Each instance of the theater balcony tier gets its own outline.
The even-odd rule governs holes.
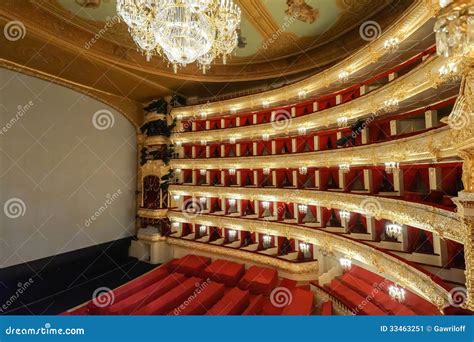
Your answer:
[[[174,195],[194,197],[198,198],[241,199],[263,202],[293,203],[324,208],[341,210],[358,213],[379,219],[383,219],[418,228],[435,233],[443,237],[463,244],[465,235],[459,218],[456,213],[426,205],[389,198],[334,192],[324,191],[289,189],[283,189],[256,188],[231,188],[225,187],[221,188],[201,186],[202,187],[191,186],[171,185],[170,192]],[[319,221],[319,227],[323,226]],[[180,203],[175,204],[180,207]]]
[[[271,137],[294,135],[300,134],[301,130],[312,131],[337,127],[342,117],[350,123],[359,119],[375,118],[383,115],[400,113],[404,111],[409,111],[454,95],[459,85],[447,81],[439,76],[439,69],[447,62],[439,57],[431,57],[409,73],[366,95],[330,108],[297,117],[291,117],[296,114],[272,115],[277,120],[272,122],[238,127],[203,131],[186,132],[179,128],[171,137],[172,142],[180,144],[219,141],[226,141],[232,138],[237,140],[260,139],[264,133]],[[398,104],[393,108],[388,104],[393,100]]]
[[[454,159],[458,156],[458,149],[466,148],[474,143],[474,122],[466,122],[463,127],[456,129],[451,129],[447,126],[406,138],[380,143],[340,149],[300,153],[260,156],[216,158],[200,159],[175,159],[170,162],[172,169],[194,169],[198,170],[217,169],[240,169],[244,168],[251,169],[299,167],[337,167],[342,164],[348,164],[352,166],[374,165],[395,162],[403,163],[426,162]]]
[[[301,241],[317,246],[328,252],[347,256],[356,261],[374,268],[379,273],[424,298],[441,309],[449,304],[449,290],[443,282],[433,278],[433,275],[416,267],[400,258],[376,248],[370,245],[347,237],[319,229],[314,229],[303,227],[296,227],[290,224],[268,221],[264,223],[259,221],[242,218],[201,214],[191,217],[188,213],[170,210],[168,214],[169,219],[174,222],[185,223],[191,223],[197,225],[205,225],[211,227],[223,227],[239,231],[247,231],[261,233],[271,236],[281,236]],[[198,242],[186,241],[186,246],[193,249],[212,248],[213,253],[226,255],[228,248],[221,246],[203,244]]]
[[[277,89],[257,94],[208,104],[176,108],[172,110],[173,115],[180,115],[184,118],[189,118],[205,110],[208,115],[219,115],[230,112],[232,108],[238,110],[251,110],[261,106],[263,99],[273,106],[294,99],[298,99],[300,93],[303,89],[308,96],[312,97],[318,94],[332,92],[348,86],[340,83],[339,74],[343,71],[347,71],[350,75],[351,81],[360,82],[374,71],[375,66],[390,64],[394,60],[406,60],[407,58],[399,57],[398,53],[415,49],[414,42],[421,41],[431,41],[427,37],[432,35],[433,22],[432,18],[439,9],[438,1],[428,0],[417,0],[400,19],[378,37],[370,42],[364,47],[334,66],[329,68],[324,71],[297,83]],[[400,48],[397,52],[387,51],[384,47],[384,41],[393,38],[398,39]],[[434,44],[434,37],[430,43]],[[426,45],[420,49],[427,49]]]

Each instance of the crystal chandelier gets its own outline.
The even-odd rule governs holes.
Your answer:
[[[451,61],[439,68],[439,75],[441,79],[445,82],[451,83],[455,83],[459,81],[461,78],[458,71],[458,63]]]
[[[340,82],[344,83],[348,81],[349,77],[349,72],[345,70],[341,71],[338,75],[338,79],[339,77]]]
[[[301,167],[299,167],[298,170],[300,175],[306,175],[307,173],[307,167],[303,166]]]
[[[341,210],[339,214],[340,214],[340,218],[343,220],[349,219],[350,217],[350,212],[343,210]]]
[[[344,257],[345,258],[340,258],[339,261],[342,268],[347,271],[348,270],[351,268],[352,264],[351,259]]]
[[[307,205],[303,204],[299,204],[298,207],[298,211],[302,214],[306,214],[308,209]]]
[[[271,170],[269,169],[271,168],[266,167],[264,168],[263,169],[263,174],[265,175],[269,175]]]
[[[390,285],[388,290],[389,290],[389,296],[396,300],[400,303],[404,302],[406,294],[404,289],[395,285]]]
[[[386,173],[391,174],[395,171],[399,169],[399,163],[397,162],[385,162],[385,169]]]
[[[344,164],[339,164],[339,169],[344,173],[348,173],[346,172],[350,171],[350,164],[346,163],[342,163]]]
[[[384,49],[388,51],[388,52],[392,52],[398,49],[399,45],[399,39],[395,37],[396,38],[390,38],[385,40],[383,45]]]
[[[238,31],[241,19],[241,9],[231,0],[117,0],[117,12],[129,27],[129,31],[138,48],[146,57],[148,62],[153,55],[163,56],[172,65],[175,72],[181,67],[196,62],[205,74],[216,58],[221,57],[225,65],[228,56],[234,51],[238,43]]]

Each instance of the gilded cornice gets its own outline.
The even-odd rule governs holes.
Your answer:
[[[426,274],[395,257],[374,247],[343,236],[317,229],[298,227],[288,224],[267,221],[263,222],[248,220],[240,218],[208,215],[200,215],[192,218],[186,213],[170,211],[167,216],[171,221],[183,222],[250,231],[279,236],[283,236],[314,244],[330,252],[336,251],[362,263],[374,267],[380,273],[404,287],[409,289],[434,304],[440,309],[448,305],[450,296],[448,291],[436,283]]]
[[[301,274],[314,273],[318,271],[318,261],[311,262],[295,263],[274,257],[247,251],[214,245],[185,240],[176,238],[168,237],[167,242],[171,245],[182,247],[190,250],[226,256],[227,257],[235,258],[239,260],[246,260],[282,270],[295,274]]]
[[[229,112],[231,108],[238,108],[240,111],[260,108],[263,99],[268,100],[273,105],[287,101],[292,98],[298,98],[298,92],[303,89],[312,96],[322,91],[330,85],[335,84],[339,82],[338,74],[344,69],[351,73],[355,73],[377,61],[383,56],[389,53],[383,47],[384,42],[387,38],[396,37],[401,42],[407,39],[432,17],[439,8],[437,1],[433,0],[419,0],[408,10],[392,25],[387,29],[376,39],[372,41],[342,61],[322,72],[291,85],[253,95],[246,96],[233,99],[210,103],[205,105],[208,116],[217,115],[225,112]],[[192,117],[201,112],[203,104],[194,106],[180,107],[172,110],[172,114],[176,115],[179,114],[184,118]]]
[[[403,108],[403,101],[411,99],[431,88],[437,88],[443,83],[438,76],[440,68],[446,61],[438,57],[431,57],[409,73],[370,93],[346,103],[324,110],[291,119],[282,124],[273,122],[269,123],[223,129],[189,132],[180,132],[170,138],[174,142],[179,141],[183,143],[196,143],[201,141],[204,135],[208,142],[215,141],[225,141],[234,136],[238,140],[261,139],[263,132],[272,136],[297,134],[299,128],[303,127],[308,130],[316,130],[337,125],[337,119],[344,116],[350,121],[375,115],[383,106],[385,99],[397,98]]]
[[[461,221],[456,213],[426,205],[394,199],[381,197],[326,191],[290,189],[262,188],[226,187],[170,185],[170,193],[174,194],[199,197],[210,197],[244,199],[304,204],[349,211],[371,216],[415,227],[438,234],[444,238],[464,243],[466,238],[461,228]],[[293,229],[298,229],[298,225]]]
[[[307,167],[336,167],[340,164],[347,163],[354,166],[375,165],[387,162],[397,162],[404,163],[424,161],[428,162],[457,157],[458,150],[464,146],[468,146],[474,142],[474,122],[459,130],[450,129],[447,126],[410,137],[380,143],[347,148],[321,151],[264,156],[220,158],[186,159],[174,159],[170,163],[173,169],[224,169],[233,168],[237,169],[248,168],[281,168],[306,166]]]
[[[158,219],[162,219],[166,218],[167,212],[169,210],[165,209],[144,209],[142,208],[138,210],[138,216],[143,218]]]

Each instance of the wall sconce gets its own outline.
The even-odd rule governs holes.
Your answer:
[[[345,70],[344,70],[342,71],[338,74],[338,76],[339,80],[343,83],[347,82],[349,78],[349,72]]]
[[[207,226],[203,225],[201,225],[199,229],[200,233],[200,235],[205,235],[207,232]]]
[[[180,197],[181,196],[176,194],[174,195],[173,196],[173,200],[175,201],[179,201]]]
[[[406,293],[405,289],[402,288],[397,286],[398,285],[390,285],[388,291],[389,289],[389,295],[395,300],[396,300],[400,303],[404,302],[405,301]]]
[[[207,174],[207,170],[205,169],[200,169],[200,175],[205,176]]]
[[[181,141],[177,141],[176,144],[177,147],[181,147],[182,146],[182,142]]]
[[[298,130],[298,134],[301,135],[305,135],[307,131],[306,127],[299,127]]]
[[[339,214],[340,214],[340,218],[343,219],[349,219],[350,217],[350,212],[343,210],[341,210]]]
[[[236,199],[230,198],[232,199],[228,199],[229,205],[229,206],[233,206],[232,207],[236,205]]]
[[[384,163],[385,167],[385,171],[389,174],[393,173],[394,171],[399,170],[399,163],[397,162],[388,162]]]
[[[202,204],[206,204],[207,202],[207,198],[205,197],[200,197],[200,203]]]
[[[262,201],[262,207],[265,209],[269,209],[270,203],[267,201]]]
[[[299,248],[301,252],[305,253],[309,252],[309,244],[301,242],[299,244]]]
[[[236,138],[235,137],[231,137],[229,140],[230,144],[235,144],[236,142]]]
[[[298,207],[298,211],[302,214],[306,214],[308,209],[308,206],[304,204],[299,204]]]
[[[304,175],[308,174],[307,173],[307,167],[303,166],[298,168],[299,174]]]
[[[237,231],[235,230],[229,230],[228,233],[228,237],[230,242],[232,242],[236,239],[237,233]]]
[[[395,223],[391,223],[386,225],[386,230],[385,228],[386,233],[389,237],[396,238],[400,236],[402,232],[402,226]]]
[[[236,174],[236,169],[235,168],[231,168],[228,170],[230,175],[232,175],[232,176]]]
[[[399,39],[395,37],[387,39],[386,39],[383,44],[383,48],[389,52],[392,52],[398,49],[399,45]]]
[[[262,101],[262,107],[264,108],[268,108],[270,104],[271,103],[267,100],[263,100],[265,101]]]
[[[307,94],[305,90],[302,90],[298,92],[298,95],[299,99],[305,99]]]
[[[206,145],[207,143],[207,141],[205,140],[201,140],[200,144],[201,142],[201,145]]]
[[[269,134],[268,133],[264,133],[263,135],[262,133],[262,138],[264,141],[268,141],[269,139]]]
[[[346,117],[341,117],[337,119],[338,128],[339,127],[346,127],[348,123],[348,118]]]
[[[265,167],[267,168],[263,168],[262,170],[264,175],[269,175],[271,170],[272,169]]]
[[[352,263],[350,259],[346,257],[342,258],[340,258],[339,261],[342,268],[346,271],[350,269],[352,265]]]
[[[345,173],[347,173],[350,169],[350,164],[346,163],[341,164],[339,165],[339,169]]]

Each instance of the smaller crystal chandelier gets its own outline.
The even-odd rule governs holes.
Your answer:
[[[237,112],[237,108],[233,107],[230,109],[230,113],[232,114],[236,114]]]
[[[301,99],[305,99],[307,94],[305,90],[302,90],[298,92],[298,97],[301,101]]]
[[[455,83],[459,81],[460,81],[461,77],[458,70],[458,63],[452,61],[448,63],[439,68],[439,75],[442,81],[444,82],[451,83]]]
[[[397,162],[385,162],[385,169],[386,173],[391,174],[396,171],[399,170],[399,163]]]
[[[203,204],[203,205],[207,203],[207,198],[205,197],[200,197],[200,203]]]
[[[307,167],[305,166],[300,167],[298,168],[299,174],[304,175],[308,174],[307,173]]]
[[[346,172],[350,171],[350,164],[346,163],[341,163],[343,164],[339,164],[339,169],[344,173],[348,173]]]
[[[301,242],[299,244],[299,248],[302,253],[306,253],[309,252],[309,244]]]
[[[236,142],[236,138],[235,137],[231,137],[229,140],[230,144],[235,144]]]
[[[264,108],[268,108],[270,104],[271,103],[267,100],[263,100],[265,101],[262,101],[262,107]]]
[[[390,38],[385,40],[383,46],[384,49],[389,52],[393,52],[398,49],[399,45],[399,39],[394,37],[395,38]]]
[[[385,100],[381,109],[382,112],[387,113],[393,112],[398,110],[399,108],[399,100],[395,98],[390,98]]]
[[[340,264],[343,269],[343,270],[347,271],[351,268],[352,264],[351,259],[344,257],[339,259]]]
[[[308,206],[304,204],[300,204],[299,203],[298,208],[299,213],[304,214],[306,214],[308,209]]]
[[[271,170],[269,169],[271,168],[266,167],[262,169],[264,175],[269,175]]]
[[[269,139],[269,134],[268,133],[264,133],[263,135],[262,133],[262,140],[264,141],[268,141]]]
[[[236,205],[236,199],[232,198],[230,198],[229,200],[228,198],[229,205],[233,207],[234,206]]]
[[[200,174],[201,176],[205,176],[207,173],[207,169],[200,169]]]
[[[203,225],[200,225],[200,234],[201,236],[206,234],[207,232],[207,226]]]
[[[207,143],[207,141],[206,140],[202,140],[200,141],[201,145],[205,146]]]
[[[307,131],[306,127],[299,127],[298,130],[298,134],[301,135],[305,135]]]
[[[400,236],[402,231],[402,227],[400,225],[393,223],[389,224],[388,223],[385,230],[387,235],[388,236],[392,238],[396,238]]]
[[[434,31],[436,34],[436,40],[437,54],[446,57],[452,57],[458,60],[464,57],[473,59],[474,47],[474,3],[470,0],[440,0],[441,11],[434,26]]]
[[[267,201],[262,201],[262,207],[265,209],[269,209],[270,203]]]
[[[229,175],[233,175],[232,176],[236,174],[236,169],[235,168],[231,168],[227,171],[229,171]]]
[[[341,117],[337,119],[338,128],[339,127],[346,127],[348,123],[348,118],[346,117]]]
[[[390,285],[388,290],[389,292],[390,297],[391,297],[395,300],[396,300],[400,303],[404,302],[405,300],[406,292],[403,288],[399,287],[396,285]]]
[[[339,214],[341,219],[344,220],[349,219],[350,217],[350,212],[343,210],[341,210]]]
[[[349,72],[345,70],[341,71],[338,75],[339,81],[343,83],[347,82],[349,78]]]

